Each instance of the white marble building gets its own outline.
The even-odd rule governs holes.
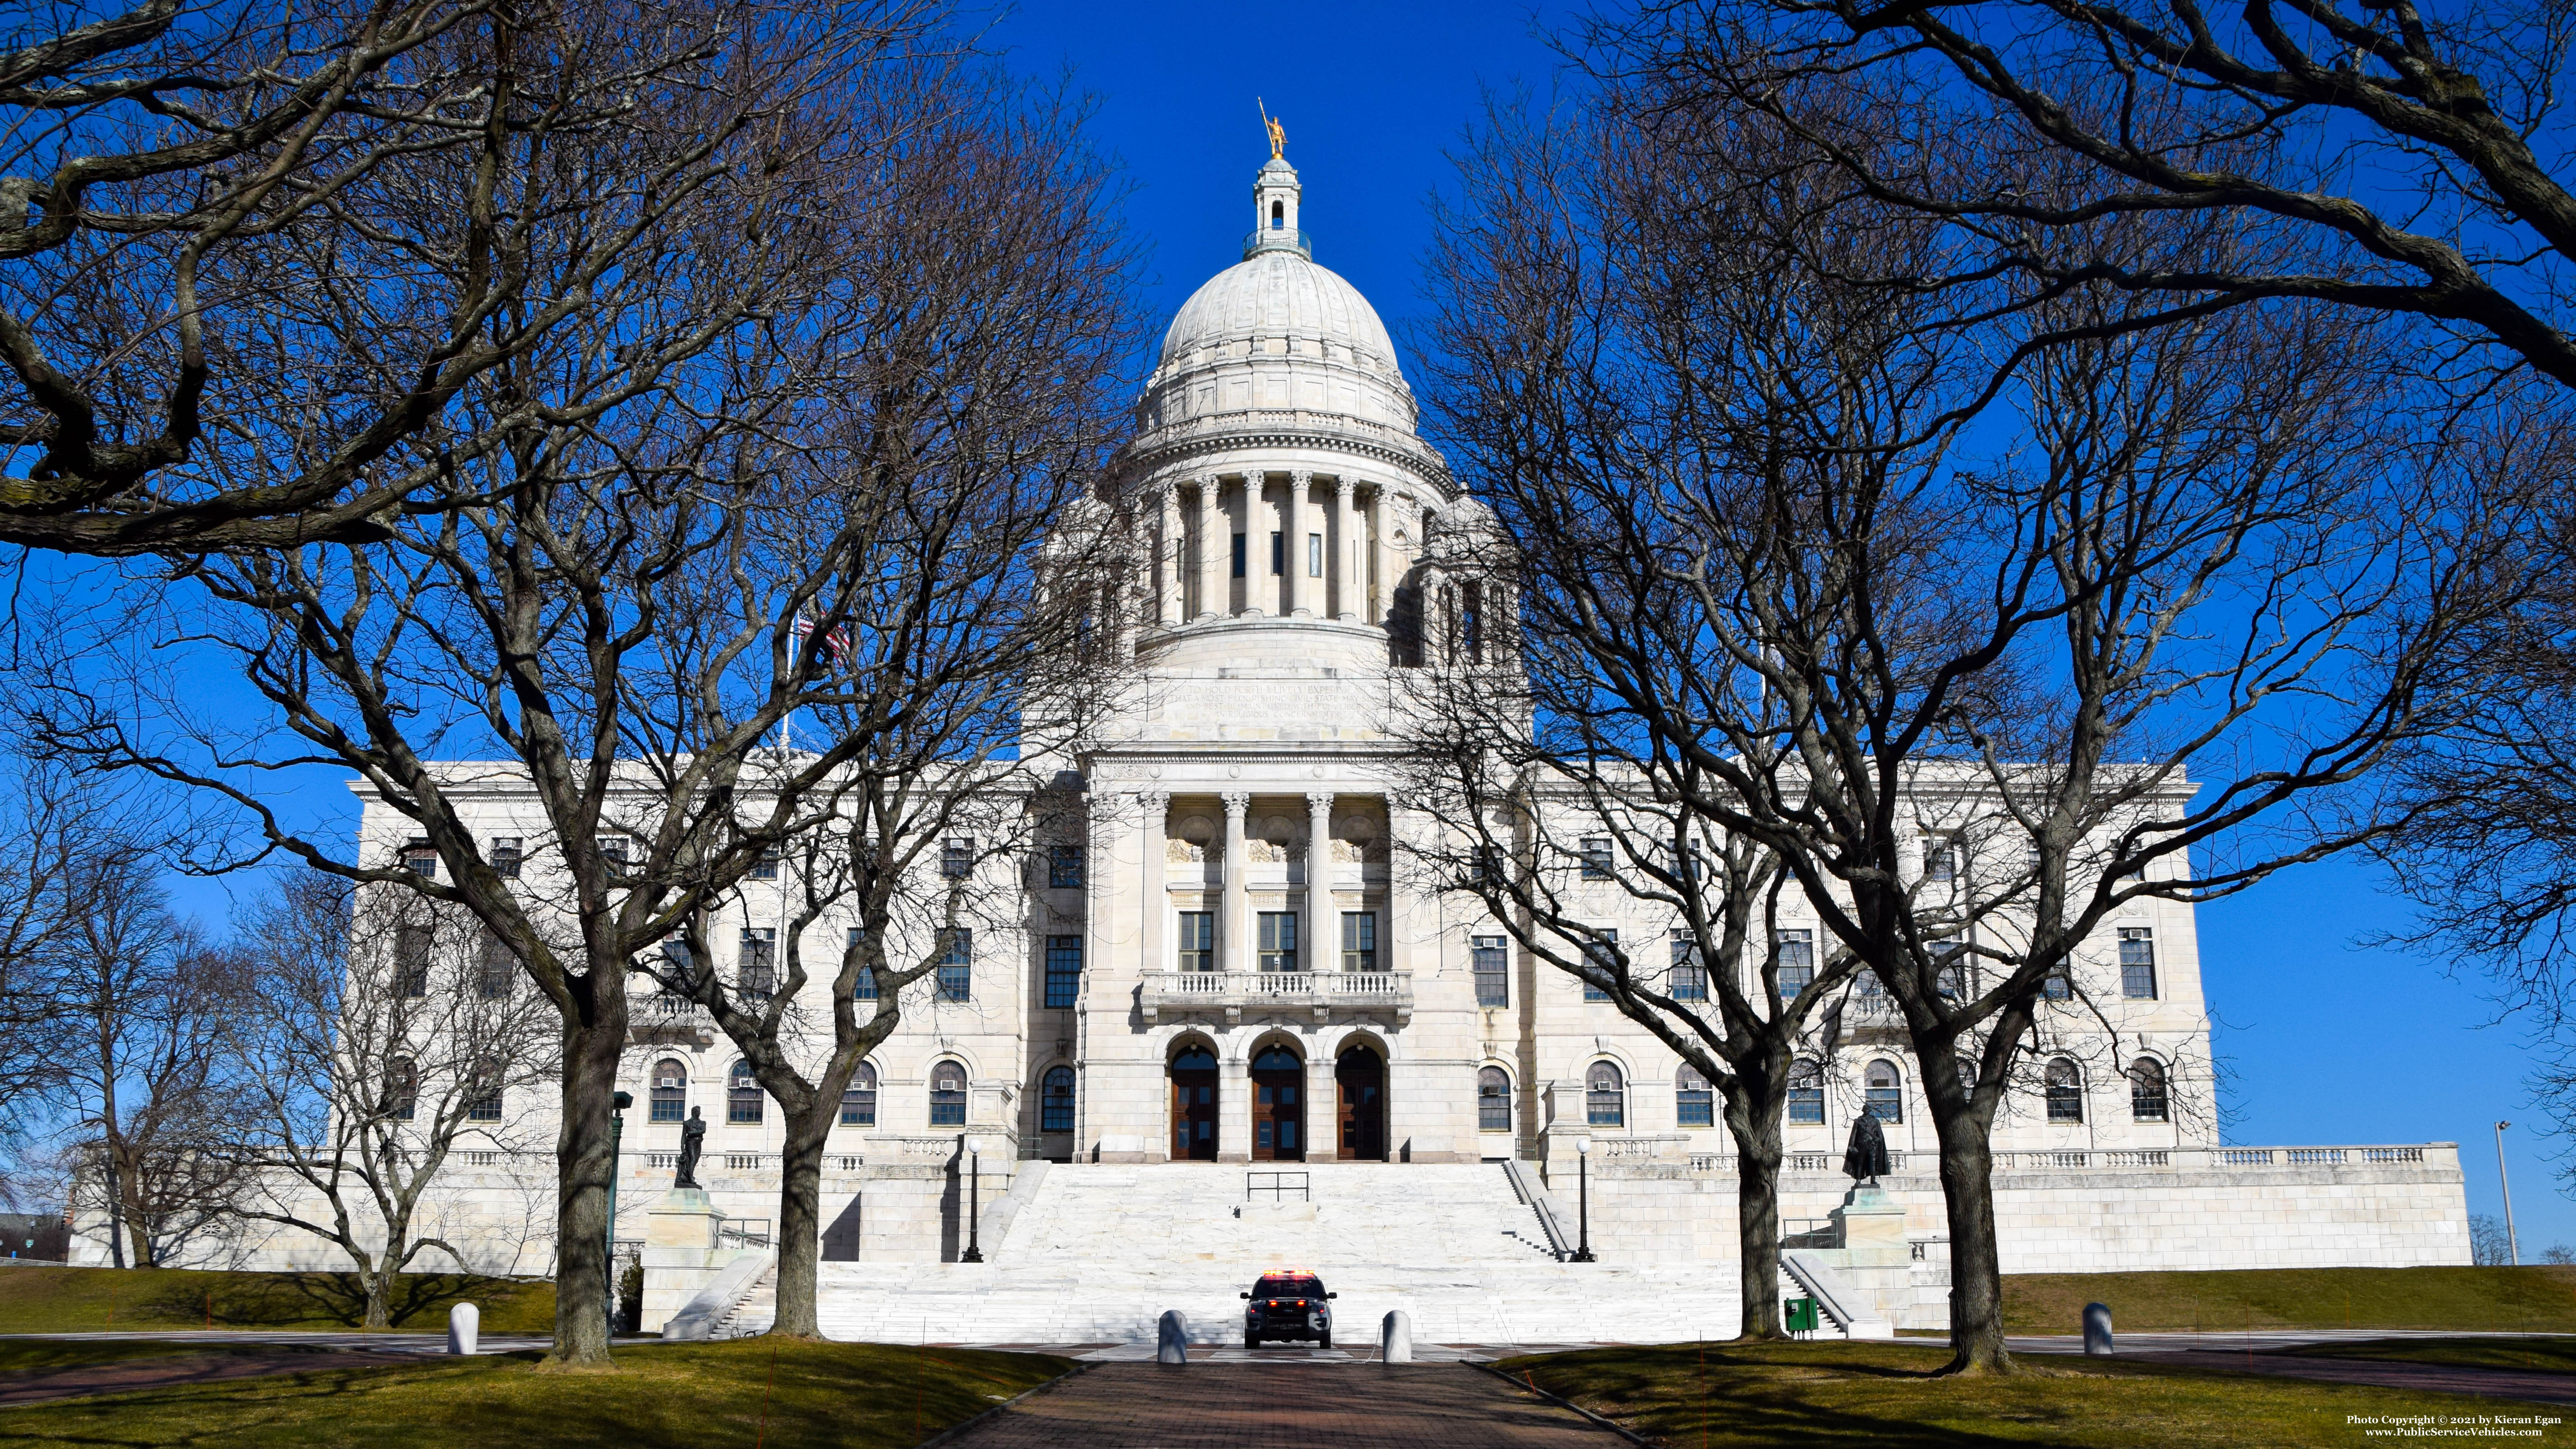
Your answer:
[[[1138,1214],[1120,1254],[1191,1253],[1189,1225],[1154,1216],[1156,1170],[1205,1197],[1205,1170],[1159,1164],[1385,1162],[1378,1175],[1326,1174],[1346,1196],[1345,1257],[1405,1253],[1381,1228],[1415,1220],[1418,1192],[1478,1192],[1569,1234],[1575,1142],[1591,1142],[1591,1235],[1605,1262],[1733,1291],[1733,1154],[1710,1095],[1668,1050],[1577,981],[1515,950],[1470,897],[1413,889],[1389,843],[1429,827],[1399,796],[1382,721],[1392,680],[1422,649],[1475,649],[1476,581],[1425,570],[1447,531],[1478,526],[1482,515],[1415,432],[1416,409],[1385,327],[1355,288],[1311,258],[1295,168],[1275,157],[1259,171],[1244,259],[1202,285],[1174,318],[1103,497],[1140,520],[1156,545],[1134,645],[1142,676],[1124,725],[1078,760],[1089,832],[994,880],[1026,932],[982,931],[954,980],[925,983],[847,1101],[826,1169],[826,1260],[938,1265],[960,1254],[960,1140],[983,1140],[983,1245],[1007,1268],[1034,1194],[1076,1191],[1084,1173],[1142,1166],[1119,1190]],[[2076,1010],[2052,1015],[2050,1059],[1997,1135],[2007,1268],[2049,1270],[2467,1262],[2457,1154],[2446,1144],[2294,1149],[2219,1146],[2195,922],[2189,906],[2154,901],[2115,922],[2082,966],[2084,994],[2119,1027],[2117,1054]],[[641,1241],[691,1106],[711,1121],[701,1176],[724,1212],[758,1225],[774,1216],[780,1125],[700,1010],[646,999],[637,1007],[618,1237]],[[1823,1220],[1842,1198],[1834,1161],[1855,1113],[1876,1110],[1897,1157],[1914,1309],[1881,1295],[1891,1318],[1937,1318],[1944,1224],[1914,1070],[1894,1015],[1864,996],[1849,1006],[1841,1045],[1792,1109],[1786,1218]],[[496,1151],[467,1167],[456,1192],[515,1204],[551,1176],[550,1154]],[[540,859],[542,830],[499,771],[467,792],[491,834]],[[778,887],[754,880],[715,939],[749,941],[779,920]],[[1668,933],[1613,882],[1597,883],[1598,921],[1639,942]],[[399,850],[404,822],[371,803],[364,827],[373,849]],[[809,949],[828,955],[844,927],[825,922]],[[319,1261],[315,1252],[276,1242],[268,1255]],[[543,1116],[535,1093],[507,1110]]]

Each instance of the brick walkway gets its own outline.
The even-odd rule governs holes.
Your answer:
[[[1359,1368],[1295,1364],[1193,1364],[1188,1367],[1107,1363],[1032,1396],[948,1442],[960,1449],[1237,1449],[1256,1444],[1321,1444],[1343,1449],[1446,1449],[1450,1446],[1510,1446],[1514,1449],[1618,1449],[1629,1441],[1474,1369],[1444,1364]]]

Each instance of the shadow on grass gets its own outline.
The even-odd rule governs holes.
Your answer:
[[[366,1298],[363,1282],[354,1272],[313,1272],[248,1275],[226,1282],[209,1273],[192,1282],[172,1282],[134,1303],[136,1308],[162,1322],[182,1324],[192,1321],[218,1328],[271,1328],[310,1327],[317,1319],[355,1329],[364,1325]],[[446,1309],[459,1302],[475,1301],[489,1310],[496,1300],[512,1298],[525,1286],[514,1280],[467,1274],[419,1274],[400,1277],[388,1305],[391,1326],[399,1330],[442,1326]]]

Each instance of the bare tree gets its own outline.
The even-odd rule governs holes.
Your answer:
[[[35,728],[58,749],[209,789],[239,808],[271,846],[362,886],[397,887],[473,915],[517,956],[560,1020],[556,1362],[604,1360],[610,1102],[628,1031],[627,977],[655,947],[738,885],[762,856],[831,819],[830,787],[877,736],[828,733],[812,751],[780,758],[762,745],[794,713],[865,705],[868,684],[796,642],[895,625],[874,613],[890,569],[923,570],[989,517],[935,504],[953,488],[1072,489],[1096,456],[1094,414],[1062,415],[1123,337],[1117,328],[1075,329],[1114,314],[1115,268],[1076,275],[1071,261],[1098,244],[1097,191],[985,196],[981,210],[943,213],[941,246],[906,233],[888,205],[924,199],[889,189],[901,154],[978,96],[953,62],[889,55],[854,70],[838,49],[758,131],[759,150],[706,192],[633,301],[640,314],[598,313],[489,401],[502,425],[437,461],[449,506],[415,512],[387,543],[230,554],[182,569],[207,599],[198,639],[229,656],[274,711],[274,734],[213,720],[191,739],[137,740],[67,664]],[[278,816],[257,786],[260,769],[314,760],[354,770],[437,861],[426,871],[396,861],[402,840],[325,845]],[[467,798],[489,781],[523,792],[542,823],[508,862],[488,856]],[[1037,267],[1052,236],[1067,269],[997,294],[982,266]],[[771,10],[751,30],[835,24],[840,12]],[[727,53],[777,95],[775,46]],[[1050,309],[1067,313],[1052,352],[1024,346]],[[981,596],[998,607],[991,579],[969,574],[930,587]],[[925,288],[943,265],[985,278],[972,287]],[[461,747],[500,755],[496,766],[437,763]],[[183,716],[175,679],[152,686]]]
[[[464,1268],[469,1256],[424,1223],[433,1208],[427,1200],[462,1143],[515,1153],[521,1144],[503,1112],[504,1096],[550,1077],[555,1015],[529,987],[516,959],[469,914],[379,886],[358,895],[336,877],[303,871],[259,898],[236,924],[240,952],[253,975],[226,1045],[254,1111],[232,1153],[255,1180],[236,1210],[241,1219],[307,1232],[341,1249],[357,1267],[367,1329],[387,1328],[393,1283],[424,1250],[437,1249]]]
[[[1090,479],[1123,427],[1116,371],[1134,327],[1105,173],[1095,157],[1062,141],[1070,116],[989,74],[888,167],[845,248],[867,258],[873,289],[851,335],[868,341],[834,391],[850,408],[789,466],[814,471],[808,513],[775,512],[770,528],[825,536],[862,592],[832,606],[840,625],[813,633],[810,659],[826,675],[805,732],[840,767],[808,792],[818,822],[781,851],[777,943],[747,946],[731,982],[718,972],[705,909],[688,916],[687,949],[662,968],[663,987],[703,1003],[784,1114],[776,1333],[815,1337],[822,1158],[852,1072],[900,1023],[907,993],[948,961],[953,943],[1022,924],[1020,874],[1052,816],[1047,792],[1120,687],[1126,651],[1116,583],[1126,572],[1127,527],[1089,496]],[[809,968],[805,932],[826,918],[846,929],[819,973]],[[904,457],[851,473],[866,437],[910,438]],[[779,757],[762,774],[807,770],[802,757]],[[747,914],[770,895],[753,886],[739,897]]]
[[[1990,1180],[1992,1126],[2035,1033],[2071,1030],[2050,984],[2082,975],[2110,913],[2141,898],[2203,902],[2383,834],[2395,823],[2349,789],[2438,720],[2462,630],[2501,602],[2487,568],[2529,482],[2482,453],[2405,452],[2376,423],[2364,328],[2329,308],[2265,307],[2142,329],[2126,325],[2139,304],[2104,286],[2042,302],[1889,282],[1950,276],[1939,227],[1851,194],[1794,133],[1666,90],[1610,91],[1605,125],[1637,130],[1612,169],[1546,141],[1478,152],[1443,273],[1448,431],[1525,558],[1527,633],[1581,661],[1590,726],[1631,760],[1671,759],[1647,794],[1692,789],[1695,814],[1774,855],[1829,935],[1885,990],[1911,1044],[1936,1134],[1951,1236],[1954,1371],[2006,1370]],[[2010,415],[1979,412],[1993,356],[2018,356]]]
[[[247,1184],[230,1146],[245,1105],[222,1048],[245,980],[242,961],[203,943],[194,928],[172,914],[157,876],[164,864],[159,843],[120,833],[110,823],[85,833],[64,871],[63,922],[51,946],[51,1007],[64,1021],[55,1091],[70,1110],[65,1129],[76,1140],[82,1171],[74,1202],[104,1214],[112,1262],[119,1267],[168,1266],[224,1224]]]
[[[1761,113],[1793,129],[1860,192],[1944,225],[1956,248],[1952,266],[1926,283],[2021,275],[2026,298],[2060,297],[2097,285],[2130,290],[2145,306],[2057,316],[2061,325],[2142,327],[2269,299],[2309,299],[2427,323],[2436,341],[2405,370],[2443,372],[2465,358],[2476,376],[2526,367],[2561,384],[2576,383],[2576,342],[2569,335],[2576,200],[2559,174],[2567,17],[2548,4],[2254,3],[2222,15],[2190,2],[2152,9],[2086,0],[2017,0],[2001,5],[1868,5],[1836,0],[1652,0],[1587,27],[1588,59],[1608,73],[1642,76],[1699,100]],[[2140,256],[2124,237],[2140,220],[2198,228],[2215,243]]]
[[[919,27],[907,0],[831,25],[725,3],[680,7],[588,0],[525,7],[455,0],[290,6],[143,0],[117,15],[64,6],[32,11],[0,55],[0,107],[10,178],[0,184],[0,447],[0,540],[107,555],[381,537],[405,510],[466,502],[440,464],[472,436],[533,421],[511,371],[598,333],[599,318],[615,315],[639,382],[704,340],[698,318],[659,318],[645,300],[678,233],[702,222],[705,197],[770,148],[762,133],[826,51],[868,47]]]

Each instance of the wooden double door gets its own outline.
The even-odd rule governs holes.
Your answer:
[[[1293,1051],[1275,1045],[1255,1055],[1250,1073],[1253,1096],[1253,1161],[1303,1161],[1307,1158],[1305,1064]]]
[[[1218,1149],[1218,1073],[1216,1056],[1204,1048],[1193,1047],[1174,1056],[1169,1065],[1173,1160],[1216,1160]]]
[[[1342,1053],[1335,1066],[1338,1107],[1338,1156],[1344,1160],[1386,1160],[1388,1154],[1385,1093],[1386,1070],[1383,1058],[1364,1048],[1354,1047]]]

